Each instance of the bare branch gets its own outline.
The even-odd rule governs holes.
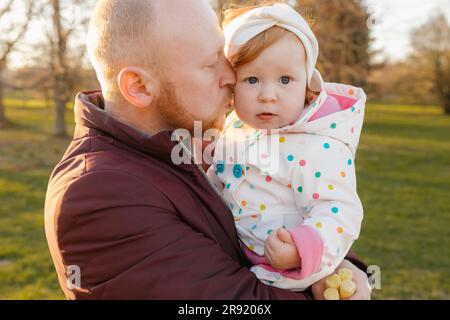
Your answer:
[[[0,18],[11,10],[12,5],[14,0],[10,0],[8,4],[0,11]]]
[[[0,65],[6,64],[5,63],[8,56],[11,52],[18,41],[20,41],[27,31],[30,22],[33,15],[34,4],[33,0],[28,2],[28,7],[26,16],[26,20],[22,26],[22,27],[14,39],[11,40],[6,43],[6,48],[4,52],[0,55]]]

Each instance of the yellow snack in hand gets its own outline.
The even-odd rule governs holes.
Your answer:
[[[339,270],[338,273],[339,276],[342,281],[348,280],[352,280],[353,276],[353,272],[349,269],[347,268],[343,268]]]
[[[339,291],[340,297],[342,299],[346,299],[350,297],[354,294],[356,290],[356,283],[350,280],[346,280],[341,283]]]
[[[323,294],[326,301],[327,300],[340,300],[340,298],[338,290],[334,288],[329,288],[325,290]]]
[[[339,289],[339,287],[341,284],[341,279],[337,274],[333,274],[333,275],[327,278],[325,284],[326,284],[326,288],[330,288]]]

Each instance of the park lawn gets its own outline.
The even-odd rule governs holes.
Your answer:
[[[367,114],[356,162],[358,174],[358,189],[366,212],[361,235],[353,249],[369,263],[381,267],[381,290],[374,290],[374,299],[450,299],[450,239],[449,235],[450,219],[450,117],[442,116],[439,109],[435,107],[384,105],[370,104],[367,108]],[[12,128],[0,131],[0,299],[64,299],[58,284],[44,235],[43,208],[47,182],[53,167],[61,157],[70,140],[52,137],[53,113],[42,102],[36,101],[32,107],[20,107],[20,103],[8,101],[7,116],[16,124]],[[66,118],[72,133],[73,129],[72,112]]]

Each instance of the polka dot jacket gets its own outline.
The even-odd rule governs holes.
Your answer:
[[[207,174],[229,207],[234,217],[237,230],[245,252],[253,263],[252,271],[265,283],[284,289],[303,290],[322,278],[331,274],[344,258],[352,245],[359,235],[363,216],[363,208],[357,193],[355,171],[355,155],[363,123],[366,96],[362,89],[340,84],[326,83],[318,98],[304,110],[298,121],[287,126],[270,132],[250,128],[240,121],[234,112],[229,116],[222,136],[216,143],[214,162]],[[294,239],[302,261],[301,268],[290,270],[277,270],[270,266],[264,256],[264,244],[269,234],[280,228],[286,228]],[[333,104],[338,104],[338,110],[323,112]]]

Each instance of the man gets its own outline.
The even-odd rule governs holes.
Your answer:
[[[223,55],[223,36],[213,11],[204,0],[99,0],[93,16],[88,37],[88,50],[103,91],[78,94],[75,107],[76,126],[74,139],[50,178],[46,201],[46,235],[62,289],[68,299],[311,299],[311,293],[295,293],[263,285],[249,270],[249,264],[240,247],[231,213],[210,185],[200,167],[193,164],[175,165],[171,160],[171,152],[176,143],[171,141],[172,129],[183,128],[193,132],[194,120],[201,121],[204,130],[223,126],[236,76]],[[370,297],[366,274],[345,260],[342,264],[353,269],[358,286],[357,298],[362,299]],[[314,295],[320,299],[323,291],[323,282],[313,286]],[[363,270],[365,265],[356,259],[350,259]]]

